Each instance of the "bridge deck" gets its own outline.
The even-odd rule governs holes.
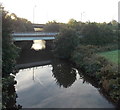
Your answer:
[[[55,36],[59,34],[57,33],[43,32],[32,32],[26,33],[28,32],[24,33],[14,33],[12,34],[13,40],[14,41],[25,41],[38,40],[51,40],[55,39]]]
[[[45,26],[45,24],[33,24],[31,25],[35,28],[44,28]]]
[[[15,37],[20,36],[24,36],[22,37],[29,36],[54,36],[58,35],[58,33],[54,33],[46,32],[30,32],[28,33],[14,33],[11,35]]]
[[[39,40],[54,40],[56,38],[54,37],[13,37],[13,41],[26,41]]]

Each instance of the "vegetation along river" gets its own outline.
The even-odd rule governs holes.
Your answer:
[[[87,78],[82,76],[80,71],[77,70],[70,62],[61,60],[55,59],[49,50],[44,50],[36,51],[32,49],[27,49],[29,50],[23,50],[17,62],[17,65],[19,69],[19,71],[16,75],[15,79],[17,83],[15,87],[18,98],[16,99],[17,103],[18,104],[19,104],[24,108],[115,108],[115,106],[103,95],[102,91],[98,88],[97,87],[95,83],[91,83],[93,82]]]

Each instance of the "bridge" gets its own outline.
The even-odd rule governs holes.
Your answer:
[[[45,26],[45,24],[33,24],[31,25],[35,28],[44,28]]]
[[[27,32],[23,33],[12,33],[11,35],[13,39],[13,41],[26,41],[39,40],[54,40],[55,38],[59,33],[55,33],[45,32]]]

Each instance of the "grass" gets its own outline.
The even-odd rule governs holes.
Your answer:
[[[120,50],[113,50],[115,51],[110,51],[99,53],[99,55],[103,56],[109,60],[110,61],[117,64],[120,64],[120,58],[119,60]],[[119,55],[118,56],[118,54],[119,54]]]

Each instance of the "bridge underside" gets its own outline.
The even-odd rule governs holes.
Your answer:
[[[30,40],[27,40],[23,41],[15,41],[14,43],[15,45],[23,50],[31,49],[32,46],[34,42],[32,41],[34,40],[28,41]],[[45,49],[48,50],[52,50],[53,48],[53,40],[46,40],[45,48],[46,47]]]
[[[49,48],[49,50],[45,49],[44,50],[36,51],[32,49],[22,49],[22,51],[20,53],[20,57],[18,57],[17,62],[16,68],[20,69],[34,67],[38,66],[42,66],[51,64],[51,58],[53,57],[52,50],[51,52]]]

